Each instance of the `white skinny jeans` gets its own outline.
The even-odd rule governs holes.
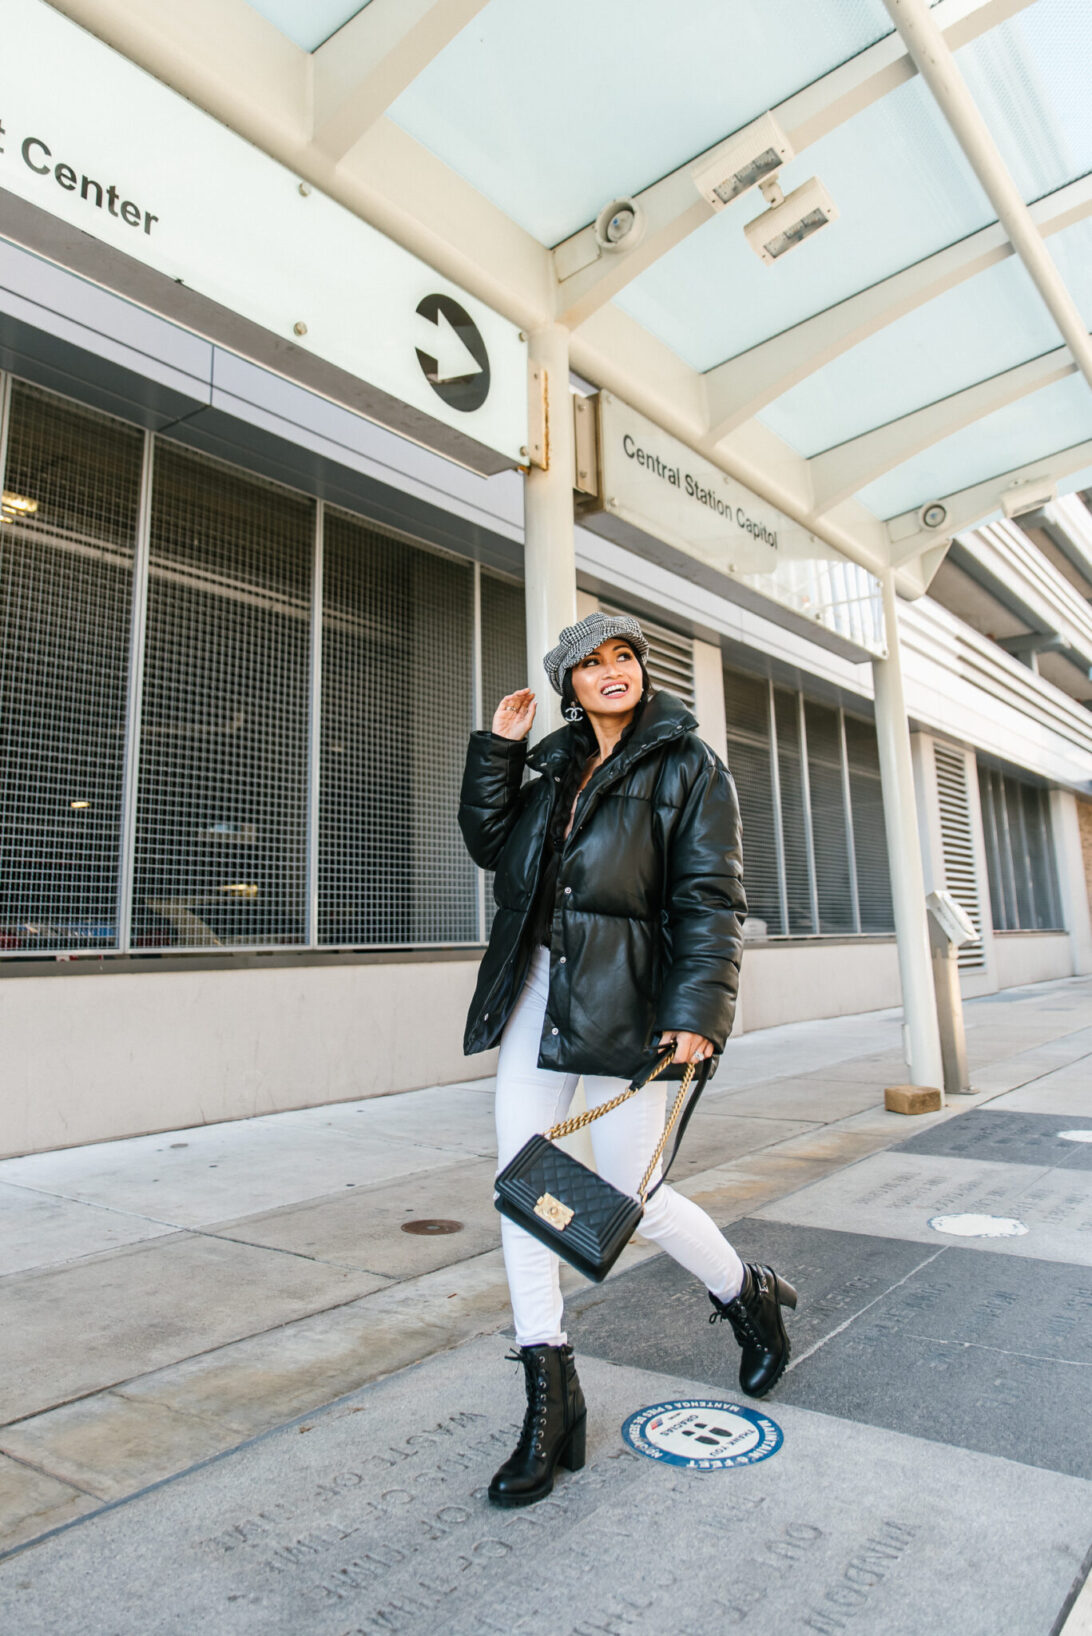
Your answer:
[[[498,1168],[503,1168],[534,1133],[543,1132],[566,1116],[580,1075],[538,1068],[537,1061],[549,986],[550,954],[544,946],[535,950],[523,989],[501,1038],[497,1079],[496,1108]],[[638,1231],[657,1244],[724,1301],[736,1297],[742,1285],[744,1268],[737,1254],[704,1210],[665,1184],[650,1197]],[[502,1242],[518,1345],[563,1345],[560,1263],[556,1255],[532,1236],[502,1216]],[[589,1127],[598,1173],[616,1187],[634,1196],[664,1126],[667,1086],[660,1079]],[[584,1075],[586,1104],[593,1109],[626,1087],[624,1079]]]

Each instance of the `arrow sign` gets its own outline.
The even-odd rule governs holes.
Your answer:
[[[433,347],[433,356],[427,359],[426,375],[433,385],[466,379],[481,372],[483,367],[473,355],[442,308],[437,313],[436,328],[437,332],[431,343]],[[422,356],[423,368],[426,360]]]
[[[480,332],[464,308],[449,295],[433,294],[425,297],[416,308],[416,313],[432,327],[429,342],[415,348],[419,364],[430,385],[448,406],[467,413],[477,409],[484,403],[489,391],[491,373],[488,355]]]

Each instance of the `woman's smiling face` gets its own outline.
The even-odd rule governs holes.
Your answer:
[[[607,640],[574,666],[571,673],[572,688],[576,701],[588,715],[616,717],[630,715],[640,702],[644,685],[641,667],[634,648],[626,640],[613,638]]]

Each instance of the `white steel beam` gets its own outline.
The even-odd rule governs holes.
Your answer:
[[[372,0],[312,54],[313,92],[313,140],[317,148],[335,160],[341,160],[417,76],[480,11],[487,0]]]
[[[906,43],[914,61],[996,211],[999,220],[1086,380],[1092,386],[1092,339],[1069,290],[1050,255],[1042,237],[955,62],[926,0],[884,0],[885,7]]]
[[[558,317],[574,329],[662,256],[713,216],[713,209],[697,192],[691,174],[696,166],[711,161],[731,138],[727,137],[634,196],[645,217],[645,231],[633,250],[603,253],[596,240],[594,226],[589,224],[554,248],[554,263],[558,280]],[[879,41],[771,110],[798,153],[915,75],[916,69],[906,46],[897,33]],[[934,15],[955,50],[1029,5],[1033,0],[939,0]]]
[[[825,513],[869,483],[944,438],[1007,405],[1075,373],[1076,367],[1067,348],[1062,347],[963,389],[814,456],[808,462],[813,481],[814,508],[817,514]]]
[[[960,284],[1012,256],[1015,251],[1000,223],[994,223],[765,341],[705,373],[711,439],[718,442],[796,384],[880,330]],[[1031,219],[1045,238],[1092,216],[1092,177],[1084,177],[1031,205]]]
[[[888,520],[887,529],[891,542],[891,562],[897,566],[911,560],[941,541],[981,523],[1001,509],[1001,493],[1016,484],[1047,479],[1062,480],[1092,466],[1092,440],[1086,440],[947,495],[931,497],[945,507],[947,515],[942,531],[923,529],[920,524],[918,509],[910,510]]]

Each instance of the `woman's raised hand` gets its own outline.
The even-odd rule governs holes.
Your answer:
[[[525,687],[503,698],[497,708],[492,723],[492,733],[511,740],[520,740],[526,737],[534,721],[536,710],[535,694]]]

